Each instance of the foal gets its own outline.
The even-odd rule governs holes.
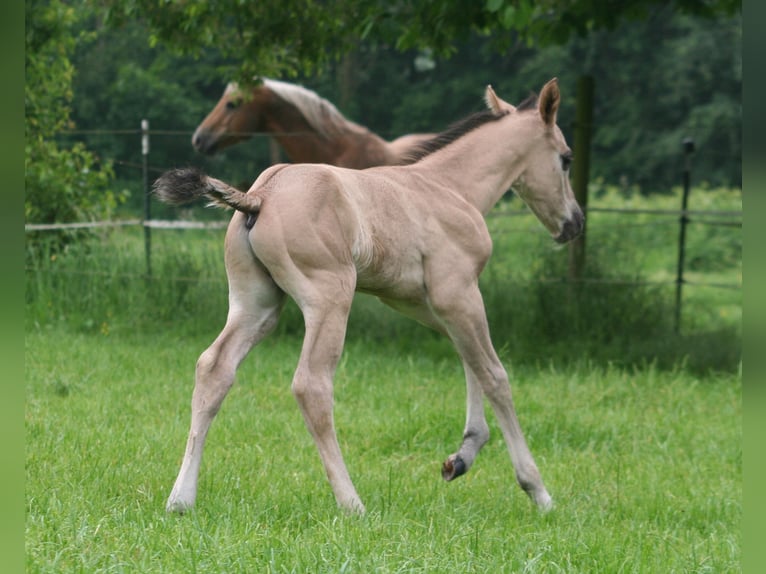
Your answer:
[[[200,196],[235,209],[225,240],[225,261],[229,284],[229,314],[223,331],[198,360],[192,401],[191,426],[183,462],[166,507],[173,512],[193,507],[204,442],[211,423],[234,380],[235,372],[249,350],[274,329],[287,295],[294,299],[305,317],[305,338],[291,388],[314,440],[339,506],[363,512],[364,506],[349,476],[336,437],[333,419],[333,376],[343,348],[348,316],[355,290],[373,294],[384,303],[448,336],[456,348],[464,366],[467,389],[467,414],[461,447],[443,463],[442,474],[449,481],[468,471],[489,435],[482,400],[486,395],[498,419],[520,486],[540,508],[547,509],[552,503],[516,418],[508,377],[492,345],[478,280],[493,246],[483,217],[511,186],[560,244],[580,234],[584,220],[567,178],[572,153],[555,121],[561,97],[555,78],[544,85],[537,101],[514,107],[486,88],[488,110],[468,118],[424,146],[412,165],[373,168],[360,171],[310,164],[272,166],[261,174],[247,193],[193,170],[168,171],[155,184],[155,191],[164,202],[181,203]]]

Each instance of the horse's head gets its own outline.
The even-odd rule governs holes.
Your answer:
[[[535,103],[534,99],[515,107],[497,97],[491,87],[487,88],[486,98],[488,106],[497,113],[524,114],[523,126],[525,142],[521,173],[512,184],[512,189],[524,201],[553,236],[558,243],[566,243],[579,235],[584,225],[584,215],[576,201],[569,180],[569,169],[572,162],[572,153],[555,121],[560,102],[560,94],[556,78],[546,83]]]
[[[261,81],[255,85],[251,91],[244,91],[235,83],[228,84],[220,100],[195,131],[192,137],[192,144],[200,153],[213,154],[224,148],[251,137],[252,133],[264,130],[264,117],[262,113],[264,106],[268,105],[270,96],[268,90]]]

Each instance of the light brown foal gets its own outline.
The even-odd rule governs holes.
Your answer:
[[[305,320],[305,339],[291,387],[314,439],[339,506],[360,512],[365,509],[348,473],[337,441],[333,419],[333,376],[344,345],[347,320],[355,290],[372,294],[389,306],[448,336],[456,348],[464,366],[467,389],[467,414],[461,447],[444,462],[442,473],[447,481],[467,472],[489,435],[482,400],[486,396],[498,419],[520,486],[542,510],[553,504],[517,421],[508,377],[492,345],[478,280],[493,246],[483,217],[511,186],[558,242],[568,242],[582,230],[583,215],[573,196],[567,175],[572,153],[555,121],[561,98],[555,78],[542,87],[539,99],[514,107],[498,98],[489,86],[485,92],[489,110],[469,117],[423,147],[414,164],[357,171],[324,165],[278,165],[265,170],[246,193],[191,169],[167,172],[155,184],[156,193],[166,202],[181,203],[202,196],[236,210],[225,239],[225,259],[229,285],[229,311],[225,328],[197,362],[189,438],[180,471],[167,503],[169,511],[183,511],[194,505],[204,442],[211,423],[234,380],[235,372],[247,353],[274,328],[288,294],[298,303]]]

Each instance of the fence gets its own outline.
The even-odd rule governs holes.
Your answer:
[[[694,282],[685,278],[687,228],[690,223],[741,228],[742,211],[688,210],[691,176],[691,157],[694,152],[694,143],[687,139],[682,142],[684,158],[682,203],[679,210],[657,209],[629,209],[588,206],[587,200],[582,203],[591,226],[591,214],[611,213],[629,216],[639,214],[668,217],[676,217],[679,230],[677,249],[677,261],[675,278],[672,282],[675,286],[675,330],[680,330],[682,302],[682,291],[684,286],[703,286],[722,289],[741,289],[740,283]],[[150,138],[152,133],[163,135],[191,135],[185,132],[150,131],[148,120],[141,120],[141,130],[102,131],[98,133],[141,135],[141,163],[118,162],[125,166],[141,170],[144,199],[144,219],[109,221],[42,224],[25,223],[25,232],[132,226],[142,226],[144,235],[147,278],[152,276],[152,230],[185,229],[213,229],[226,227],[227,223],[218,221],[208,222],[153,219],[149,171],[161,173],[164,169],[149,166]],[[596,279],[582,276],[581,269],[571,270],[566,282],[575,283],[610,283],[622,285],[643,285],[669,283],[656,281],[639,281]],[[525,216],[531,213],[526,209],[489,214],[493,217]],[[576,258],[578,267],[584,264],[585,250],[573,257],[571,252],[578,247],[570,246],[570,261]],[[265,137],[264,133],[253,133],[252,136]],[[270,155],[274,157],[273,148]]]

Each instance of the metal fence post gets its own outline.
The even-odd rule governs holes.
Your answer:
[[[680,333],[682,291],[685,254],[685,247],[686,227],[689,221],[687,214],[688,199],[690,188],[691,155],[695,150],[694,140],[687,137],[682,142],[684,157],[683,188],[682,203],[680,221],[679,245],[676,284],[675,317],[675,332]]]
[[[147,225],[151,218],[151,194],[148,177],[148,157],[150,148],[149,137],[149,121],[146,119],[141,119],[141,143],[142,163],[144,194],[144,235],[147,278],[151,278],[152,274],[151,261],[151,228]]]
[[[572,186],[575,197],[584,212],[587,212],[590,155],[594,90],[594,78],[588,74],[579,78],[577,85],[577,102],[574,135],[574,155],[572,181]],[[569,263],[568,274],[570,280],[577,281],[581,279],[585,265],[586,251],[586,228],[584,224],[581,235],[569,243]]]

